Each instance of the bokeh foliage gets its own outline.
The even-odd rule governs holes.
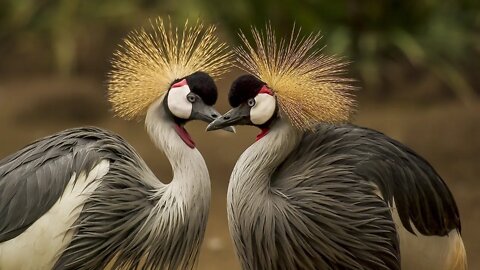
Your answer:
[[[395,66],[412,71],[401,74],[418,78],[418,74],[435,78],[454,95],[467,103],[478,93],[479,82],[476,78],[480,64],[480,0],[342,0],[333,1],[311,0],[214,0],[206,1],[168,0],[162,1],[140,0],[106,0],[102,1],[86,0],[1,0],[0,6],[0,56],[4,59],[11,57],[29,57],[22,61],[28,63],[35,53],[42,55],[38,69],[68,75],[80,72],[101,72],[108,68],[108,55],[122,36],[132,28],[145,23],[147,19],[159,15],[169,15],[175,20],[181,21],[185,18],[198,18],[217,23],[232,43],[239,42],[236,33],[239,29],[248,29],[251,24],[262,27],[269,20],[281,34],[288,34],[294,22],[305,31],[322,31],[327,52],[343,55],[353,63],[353,69],[369,92],[375,95],[381,95],[389,91],[386,86],[392,72],[399,72],[389,67]],[[7,61],[2,64],[1,70],[8,70]]]

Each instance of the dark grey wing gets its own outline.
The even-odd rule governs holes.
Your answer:
[[[7,241],[19,235],[51,208],[62,194],[74,172],[89,171],[106,153],[98,151],[92,151],[95,141],[106,134],[102,131],[94,128],[80,128],[67,130],[39,140],[31,144],[14,154],[7,157],[0,161],[0,242]]]
[[[349,158],[348,153],[342,153],[337,147],[338,139],[330,140],[315,134],[306,134],[299,145],[278,168],[272,177],[272,189],[287,200],[288,204],[282,208],[275,217],[283,219],[275,221],[276,235],[285,238],[278,243],[288,243],[288,245],[280,244],[278,248],[279,258],[295,258],[300,261],[294,264],[300,269],[400,269],[399,243],[389,207],[375,192],[375,187],[371,183],[364,181],[355,172],[355,166],[342,161]],[[306,261],[310,261],[312,265],[300,265]]]
[[[391,207],[394,199],[403,226],[413,234],[412,223],[422,235],[437,235],[442,236],[454,229],[461,230],[459,214],[455,201],[449,189],[442,179],[428,162],[406,146],[376,131],[351,125],[332,126],[326,125],[320,125],[315,132],[305,135],[303,145],[312,140],[318,142],[309,147],[322,149],[318,155],[342,157],[336,163],[340,164],[354,166],[356,174],[364,180],[373,182],[377,185],[384,199]]]
[[[453,196],[445,183],[430,164],[408,147],[376,131],[351,125],[345,125],[318,132],[330,134],[333,138],[340,137],[337,148],[341,151],[348,153],[351,157],[351,163],[356,166],[355,172],[364,179],[375,183],[386,201],[392,206],[394,201],[403,226],[410,232],[414,233],[411,224],[423,235],[433,235],[444,236],[454,229],[461,231],[459,212]]]

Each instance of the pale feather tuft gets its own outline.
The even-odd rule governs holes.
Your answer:
[[[189,24],[188,19],[181,30],[172,25],[170,18],[165,20],[158,18],[150,23],[148,31],[143,28],[131,32],[120,47],[114,54],[112,62],[112,70],[109,75],[108,86],[110,102],[116,115],[126,119],[138,118],[146,114],[149,105],[164,94],[172,82],[198,71],[206,72],[215,79],[225,73],[231,65],[231,58],[232,54],[225,43],[219,41],[215,34],[216,26],[206,26],[198,21],[194,24]]]
[[[322,49],[314,49],[321,38],[320,33],[312,34],[305,37],[300,36],[301,29],[297,30],[294,26],[289,39],[281,39],[278,43],[275,33],[269,23],[264,31],[252,27],[253,42],[249,41],[243,32],[239,33],[244,46],[235,48],[238,58],[239,67],[255,76],[264,82],[275,92],[280,107],[295,127],[305,131],[311,129],[320,122],[329,123],[335,123],[348,121],[355,106],[351,93],[354,88],[351,84],[353,80],[342,77],[347,63],[335,57],[322,54]]]

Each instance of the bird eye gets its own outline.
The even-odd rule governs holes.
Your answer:
[[[253,107],[256,103],[255,99],[251,98],[253,99],[249,99],[247,102],[247,104],[249,107]]]
[[[187,95],[187,100],[192,103],[196,101],[196,97],[193,95]]]

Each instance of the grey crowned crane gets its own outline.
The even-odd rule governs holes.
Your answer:
[[[278,42],[270,26],[264,31],[252,29],[254,42],[250,43],[244,34],[240,35],[245,45],[236,49],[239,65],[250,74],[239,77],[232,85],[229,94],[229,102],[234,108],[210,124],[207,129],[212,130],[231,125],[251,125],[262,129],[256,141],[241,155],[232,172],[228,189],[227,206],[230,232],[243,269],[466,269],[466,255],[460,232],[460,218],[454,198],[444,182],[427,161],[407,147],[379,132],[347,123],[351,114],[353,102],[348,79],[341,77],[345,64],[333,57],[325,55],[314,48],[320,38],[319,34],[303,37],[294,29],[290,38]]]
[[[218,76],[224,72],[229,64],[230,53],[226,53],[226,46],[214,36],[214,26],[206,27],[198,22],[193,25],[185,24],[182,31],[158,19],[151,24],[153,31],[140,30],[131,33],[114,57],[113,70],[109,76],[109,98],[117,115],[128,119],[145,116],[146,129],[156,146],[165,153],[172,166],[173,176],[171,183],[165,185],[155,176],[135,150],[117,134],[97,128],[77,128],[64,131],[39,140],[0,161],[0,270],[58,269],[190,269],[194,267],[205,230],[210,202],[210,180],[205,162],[183,125],[190,120],[212,121],[219,115],[212,106],[217,100],[217,88],[211,76]]]

